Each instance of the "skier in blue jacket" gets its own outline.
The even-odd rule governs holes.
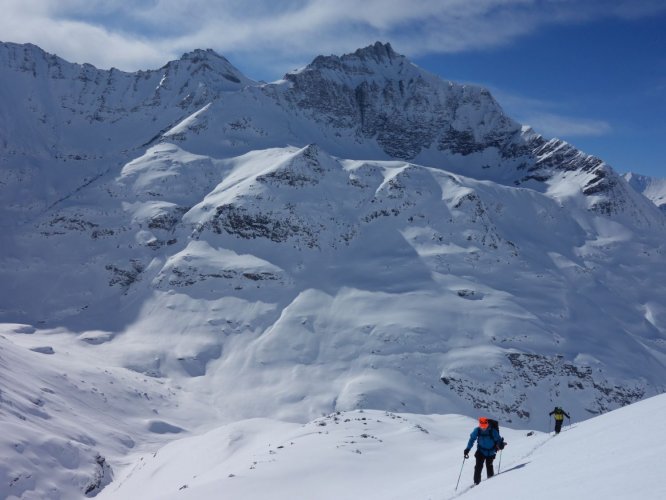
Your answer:
[[[488,479],[494,475],[493,461],[498,450],[502,450],[507,443],[504,440],[499,433],[498,429],[489,425],[489,419],[485,417],[479,418],[479,426],[474,429],[470,436],[467,446],[464,451],[464,459],[469,458],[469,453],[476,440],[477,448],[475,453],[476,463],[474,470],[474,483],[479,484],[481,480],[481,473],[485,462]]]

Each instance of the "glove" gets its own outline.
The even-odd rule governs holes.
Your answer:
[[[508,443],[507,443],[503,441],[498,444],[498,448],[499,450],[503,450],[504,448]]]
[[[464,451],[464,458],[467,459],[469,458],[469,453],[470,449],[466,448]]]

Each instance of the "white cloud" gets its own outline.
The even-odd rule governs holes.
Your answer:
[[[591,136],[601,136],[609,134],[612,130],[610,124],[605,121],[559,115],[548,113],[535,113],[527,116],[521,121],[525,124],[530,126],[537,132],[546,137],[554,137],[565,138]]]
[[[516,95],[497,88],[491,88],[492,93],[508,114],[522,124],[531,126],[538,133],[546,137],[572,138],[577,137],[590,137],[603,136],[609,134],[613,131],[611,126],[607,121],[571,115],[566,109],[560,111],[566,105],[535,98]]]
[[[114,66],[128,70],[155,68],[187,51],[197,48],[212,48],[234,60],[235,53],[247,59],[250,67],[270,66],[281,69],[277,74],[309,61],[314,55],[347,52],[378,40],[389,41],[401,52],[409,56],[490,48],[509,43],[550,23],[578,22],[608,16],[629,18],[649,15],[666,10],[664,3],[656,0],[588,0],[584,2],[573,0],[371,0],[285,0],[277,3],[272,0],[142,0],[131,2],[119,0],[4,0],[0,28],[4,41],[32,42],[71,61],[92,63],[100,67]]]
[[[0,18],[0,32],[4,42],[33,43],[70,61],[81,63],[88,62],[102,68],[117,67],[121,69],[131,69],[160,66],[166,62],[164,52],[161,46],[148,38],[109,29],[101,24],[95,24],[64,15],[79,0],[68,0],[58,3],[57,10],[52,6],[56,3],[43,0],[4,0],[8,2],[3,6],[3,14]]]
[[[21,43],[31,42],[70,61],[91,63],[102,68],[115,67],[126,70],[156,68],[190,50],[197,48],[211,48],[228,57],[251,77],[277,76],[308,62],[316,55],[349,52],[378,40],[391,42],[398,51],[409,56],[488,49],[510,43],[550,23],[582,22],[605,17],[635,18],[665,11],[666,5],[663,1],[589,0],[582,3],[575,0],[369,0],[285,0],[278,2],[263,0],[144,0],[129,3],[122,0],[4,0],[0,26],[3,40]],[[493,88],[494,93],[510,115],[546,136],[571,137],[606,135],[612,127],[605,121],[571,116],[552,103],[507,94]]]

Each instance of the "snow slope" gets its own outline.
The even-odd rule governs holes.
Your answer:
[[[3,271],[16,288],[3,305],[17,317],[39,318],[46,329],[52,324],[74,331],[103,330],[110,334],[94,348],[113,354],[119,366],[160,378],[205,377],[214,387],[213,403],[227,419],[267,416],[302,420],[335,410],[363,407],[432,412],[454,407],[463,414],[482,404],[510,419],[530,420],[533,410],[568,392],[568,404],[593,415],[661,391],[666,370],[663,365],[664,282],[662,213],[634,192],[641,218],[632,218],[628,203],[612,218],[589,210],[585,195],[572,188],[552,193],[480,181],[405,162],[340,160],[314,146],[270,149],[218,160],[188,152],[164,142],[125,166],[117,177],[80,194],[76,203],[39,224],[40,233],[24,233],[6,253],[18,264]],[[261,398],[284,386],[292,388],[258,411],[248,393]],[[30,300],[41,286],[45,292],[42,300]]]
[[[117,366],[96,354],[94,346],[106,338],[107,332],[88,332],[78,337],[64,331],[50,331],[45,338],[26,325],[3,324],[0,331],[0,420],[3,431],[0,435],[0,498],[47,499],[71,499],[94,495],[112,481],[118,459],[143,446],[157,447],[185,430],[166,421],[188,398],[183,399],[178,388],[168,381],[155,379]],[[187,402],[188,411],[206,417],[206,405],[197,405],[196,400]]]
[[[628,173],[623,176],[624,178],[632,187],[652,201],[663,210],[666,210],[666,179],[658,179],[632,173]]]
[[[574,423],[558,436],[501,426],[503,435],[509,444],[495,464],[500,473],[495,479],[470,490],[472,461],[465,463],[458,492],[454,490],[462,464],[462,451],[475,424],[472,418],[456,415],[423,415],[371,410],[340,411],[303,424],[269,419],[251,419],[220,425],[206,402],[194,397],[190,387],[135,374],[126,370],[104,368],[110,364],[91,349],[101,334],[75,340],[65,332],[50,332],[46,338],[22,325],[15,325],[0,338],[3,410],[23,417],[4,423],[0,449],[3,469],[11,481],[0,486],[2,498],[80,498],[83,490],[96,495],[100,498],[273,498],[444,499],[495,496],[518,499],[575,497],[595,499],[660,498],[662,488],[658,459],[665,449],[646,428],[666,409],[666,395],[657,396],[585,421],[569,409]],[[36,424],[50,429],[37,441],[31,430]],[[548,423],[550,406],[539,408],[539,420]],[[19,345],[36,345],[31,352]],[[55,354],[63,355],[65,363],[59,363]],[[48,337],[50,346],[40,342]]]
[[[666,411],[666,396],[661,395],[567,427],[559,435],[503,428],[502,433],[508,445],[495,462],[496,477],[470,489],[474,459],[463,464],[462,451],[475,424],[474,419],[456,415],[419,415],[360,410],[329,415],[303,425],[258,419],[236,422],[201,435],[174,441],[154,454],[137,456],[120,475],[117,481],[98,496],[103,499],[126,498],[162,499],[265,498],[290,500],[296,498],[338,499],[343,498],[412,500],[465,498],[471,500],[491,497],[521,500],[573,498],[623,500],[630,498],[662,498],[663,490],[659,461],[666,447],[645,428]],[[459,488],[455,489],[462,466],[462,475]],[[548,418],[544,408],[542,416]]]

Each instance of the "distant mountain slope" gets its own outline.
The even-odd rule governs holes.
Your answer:
[[[662,211],[666,211],[666,179],[657,179],[632,173],[628,173],[623,176],[626,181],[637,191],[641,193],[656,204]]]
[[[211,51],[197,50],[157,70],[128,73],[117,70],[100,70],[88,64],[72,64],[35,46],[0,43],[0,103],[0,191],[12,220],[33,216],[36,212],[45,210],[137,155],[159,134],[225,92],[237,90],[254,82],[247,79],[225,59]]]
[[[586,208],[588,196],[573,189],[558,195],[464,178],[444,171],[402,162],[339,160],[314,147],[260,150],[222,161],[195,155],[163,143],[125,166],[116,179],[93,184],[15,241],[13,259],[21,263],[3,272],[13,287],[4,305],[6,314],[30,322],[127,332],[114,343],[120,350],[126,339],[147,336],[142,348],[131,347],[122,365],[156,376],[209,375],[208,362],[225,352],[230,365],[218,373],[234,372],[233,387],[241,393],[270,391],[273,385],[296,384],[292,370],[299,363],[306,374],[313,365],[336,371],[341,359],[358,364],[358,370],[328,375],[304,392],[328,390],[323,407],[388,406],[395,410],[408,400],[410,408],[429,412],[450,404],[453,397],[528,419],[535,399],[558,397],[560,380],[580,392],[577,403],[593,414],[661,389],[662,314],[663,251],[658,211],[648,201],[628,191],[624,196],[653,219],[627,216],[630,212],[597,213]],[[230,353],[219,330],[233,315],[229,304],[257,309],[241,323],[222,330],[253,332]],[[273,411],[295,418],[305,409],[288,395],[274,399]],[[241,399],[226,411],[235,417],[253,414]],[[263,366],[273,380],[256,387],[255,370]],[[503,383],[518,376],[526,385],[509,389]],[[432,385],[432,394],[415,392],[415,385]],[[352,303],[358,304],[352,318],[344,313]],[[206,313],[201,307],[208,303],[222,303]],[[234,359],[257,360],[237,367]]]
[[[211,51],[198,50],[184,55],[180,60],[170,62],[158,70],[127,73],[115,69],[100,70],[88,64],[72,64],[35,46],[0,43],[0,69],[4,83],[0,92],[4,112],[1,116],[5,154],[18,155],[36,155],[35,146],[40,145],[39,154],[53,155],[61,159],[80,160],[109,152],[116,153],[125,149],[139,146],[151,138],[150,131],[158,131],[194,110],[198,109],[225,92],[237,90],[254,82],[246,78],[224,58]]]

